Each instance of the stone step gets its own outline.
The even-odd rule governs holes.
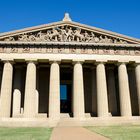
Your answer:
[[[91,116],[91,114],[89,113],[85,113],[85,117],[88,118],[92,117]]]
[[[38,118],[47,118],[47,113],[39,113],[38,115],[37,113],[35,117]]]
[[[60,118],[70,118],[70,114],[68,113],[61,113],[60,116]]]

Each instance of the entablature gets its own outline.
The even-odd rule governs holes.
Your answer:
[[[0,41],[0,53],[31,53],[50,54],[88,54],[93,55],[91,54],[108,55],[125,55],[140,56],[140,45],[135,44],[123,44],[125,45],[119,44],[105,44],[87,43],[66,43],[68,42],[62,43],[55,43],[57,42],[52,43],[38,42],[34,43],[20,42],[3,42],[1,43]]]

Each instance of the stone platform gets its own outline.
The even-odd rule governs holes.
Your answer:
[[[65,126],[103,126],[120,125],[140,125],[140,117],[111,117],[101,118],[97,117],[99,118],[87,118],[79,120],[80,119],[68,118],[63,118],[59,120],[53,120],[46,118],[26,119],[28,118],[6,118],[0,119],[0,127],[51,127],[60,126],[58,127]]]

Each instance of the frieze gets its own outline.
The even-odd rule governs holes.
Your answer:
[[[4,53],[4,47],[0,47],[0,53]]]
[[[110,49],[108,48],[106,48],[102,50],[103,52],[103,54],[110,54]]]
[[[83,47],[82,49],[81,47],[81,53],[84,54],[88,54],[88,48]]]
[[[0,47],[0,53],[20,53],[18,54],[23,53],[46,53],[51,54],[49,53],[58,54],[91,54],[108,55],[136,55],[140,56],[140,49],[138,48],[133,49],[127,48],[120,48],[122,49],[111,47],[112,48],[104,47],[106,48],[94,47],[89,47],[91,46],[87,47],[88,48],[81,46],[83,47],[77,47],[73,46],[69,47],[70,46],[65,47],[61,46],[61,47],[56,46],[54,47],[33,47],[25,46],[23,47],[13,46],[11,47]]]
[[[127,55],[131,54],[130,53],[130,51],[128,50],[124,50],[124,54]]]
[[[116,49],[114,49],[114,53],[115,55],[119,55],[120,54],[120,50]]]
[[[136,55],[140,55],[140,50],[134,50],[134,54]]]
[[[18,53],[18,48],[16,47],[12,47],[11,50],[12,53]]]
[[[51,48],[46,48],[46,53],[53,53],[53,48],[49,47]]]
[[[69,53],[76,53],[76,49],[77,51],[76,47],[72,47],[70,48],[69,49]]]
[[[121,44],[125,44],[130,43],[126,41],[119,38],[112,37],[105,35],[104,35],[83,29],[79,27],[74,27],[66,25],[67,26],[59,26],[44,30],[33,32],[21,34],[4,38],[0,40],[1,41],[13,41],[32,42],[78,42],[95,43],[110,43]]]
[[[42,49],[44,48],[41,47],[37,47],[39,48],[34,48],[34,52],[37,53],[42,53]]]
[[[98,54],[99,52],[98,48],[94,47],[93,49],[91,46],[90,50],[91,49],[90,53],[91,51],[91,54]]]
[[[23,47],[22,52],[25,53],[29,53],[30,51],[30,47]]]

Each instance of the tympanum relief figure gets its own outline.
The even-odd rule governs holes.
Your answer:
[[[92,31],[90,31],[77,27],[65,26],[61,26],[59,27],[55,27],[48,29],[40,31],[38,31],[30,33],[25,33],[18,35],[10,37],[5,38],[4,41],[17,41],[34,42],[38,41],[51,42],[78,42],[95,43],[105,43],[126,44],[127,42],[119,38],[114,38],[109,36],[103,35],[101,35]]]

